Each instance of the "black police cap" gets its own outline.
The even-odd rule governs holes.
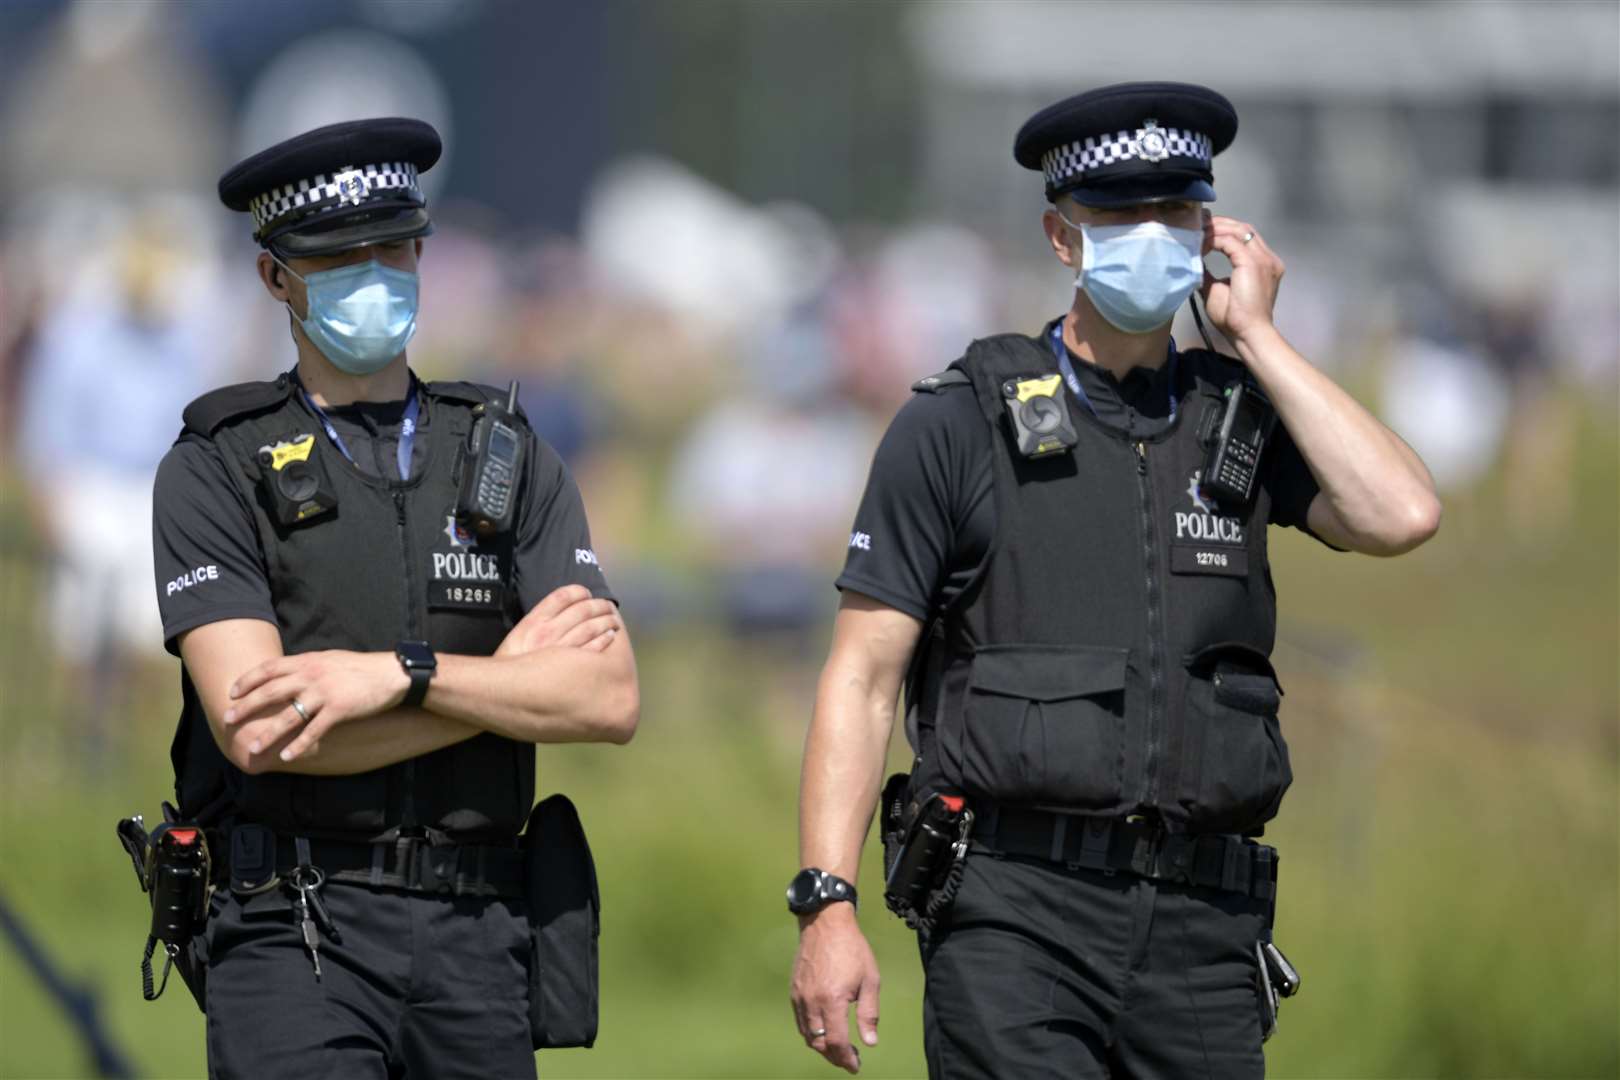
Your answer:
[[[1021,166],[1045,173],[1047,198],[1052,202],[1067,194],[1085,205],[1104,207],[1177,199],[1213,201],[1211,159],[1230,145],[1237,130],[1237,116],[1228,98],[1206,87],[1175,82],[1133,82],[1102,87],[1065,99],[1038,112],[1023,125],[1015,138],[1014,157]]]
[[[329,125],[301,134],[257,153],[228,170],[218,182],[220,200],[230,209],[253,214],[257,242],[290,257],[333,254],[367,245],[426,235],[432,230],[418,176],[438,162],[442,147],[438,132],[428,123],[408,118],[374,118]]]

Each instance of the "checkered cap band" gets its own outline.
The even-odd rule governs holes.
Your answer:
[[[351,167],[282,186],[252,199],[249,206],[257,231],[262,234],[268,226],[295,212],[300,216],[345,205],[361,205],[368,199],[384,193],[402,193],[425,202],[418,181],[418,169],[410,163],[396,162]]]
[[[1212,140],[1206,135],[1174,128],[1147,127],[1134,131],[1120,131],[1110,135],[1101,135],[1054,147],[1042,156],[1042,167],[1048,184],[1053,187],[1061,186],[1095,169],[1134,158],[1152,162],[1174,157],[1197,159],[1207,165],[1213,157]],[[1161,152],[1154,152],[1154,142],[1146,138],[1151,132],[1163,137]],[[1149,148],[1144,148],[1144,141],[1150,142]]]

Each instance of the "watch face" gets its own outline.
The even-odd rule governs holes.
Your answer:
[[[820,874],[811,868],[800,871],[792,880],[786,892],[790,909],[799,911],[814,904],[819,898]]]
[[[401,641],[396,647],[396,653],[401,662],[408,668],[436,668],[436,658],[431,648],[424,641]]]

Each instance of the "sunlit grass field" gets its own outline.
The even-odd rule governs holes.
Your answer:
[[[1297,781],[1269,838],[1283,850],[1278,939],[1303,973],[1304,990],[1286,1005],[1268,1052],[1272,1077],[1613,1077],[1620,1073],[1620,882],[1620,704],[1617,700],[1620,445],[1610,427],[1583,432],[1575,519],[1564,532],[1534,540],[1509,535],[1498,524],[1496,491],[1449,511],[1440,538],[1414,555],[1391,563],[1333,554],[1297,534],[1274,534],[1275,577],[1283,600],[1277,661],[1287,692],[1284,715]],[[781,898],[795,861],[796,768],[821,641],[796,656],[696,631],[642,639],[643,729],[629,748],[569,747],[542,751],[541,787],[573,796],[591,833],[604,893],[602,1029],[596,1049],[541,1054],[542,1077],[808,1077],[834,1074],[798,1042],[786,1001],[796,931]],[[3,541],[3,729],[0,738],[0,889],[69,978],[95,995],[108,1026],[142,1076],[202,1076],[204,1021],[177,980],[155,1005],[141,1001],[137,968],[147,910],[111,828],[116,818],[140,809],[152,820],[169,784],[167,749],[179,692],[171,666],[146,674],[137,706],[112,720],[117,751],[94,773],[77,756],[58,707],[66,698],[32,617],[37,599],[26,539],[13,523]],[[876,850],[868,850],[862,918],[884,971],[882,1045],[865,1053],[864,1076],[921,1077],[921,978],[913,938],[876,903]],[[90,1076],[90,1059],[11,947],[0,943],[0,1077]]]

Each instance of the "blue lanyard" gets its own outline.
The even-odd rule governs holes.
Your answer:
[[[1095,418],[1097,413],[1075,371],[1062,338],[1063,319],[1059,319],[1051,328],[1049,339],[1061,372],[1072,392]],[[1168,360],[1169,400],[1168,420],[1173,421],[1177,411],[1176,378],[1179,355],[1172,337],[1169,346]]]
[[[397,462],[400,481],[409,480],[411,458],[420,406],[415,379],[413,375],[410,386],[410,391],[402,419],[400,436],[397,448]],[[314,402],[300,384],[300,393],[305,403],[320,421],[328,438],[352,465],[355,459],[323,410]]]

